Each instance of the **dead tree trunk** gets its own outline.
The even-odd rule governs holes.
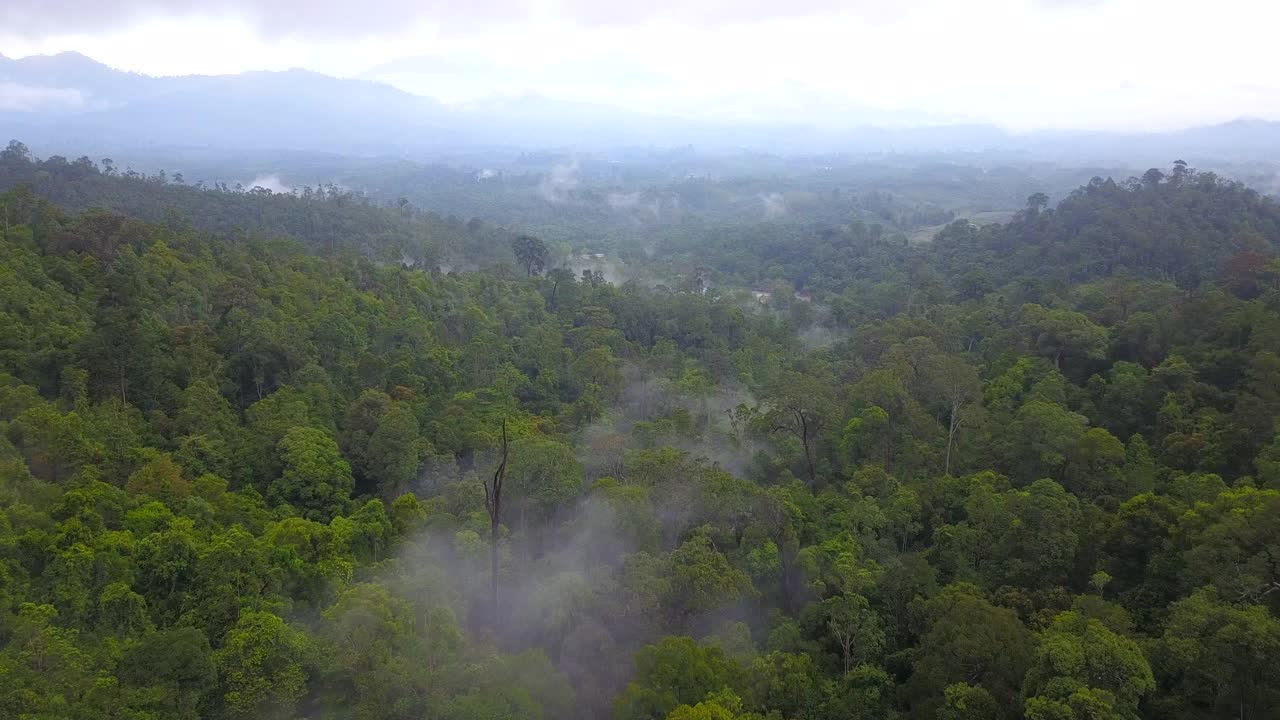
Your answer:
[[[498,617],[498,546],[502,490],[506,475],[509,455],[509,445],[505,417],[502,424],[501,461],[490,482],[485,483],[485,492],[486,508],[490,521],[490,555],[491,585],[490,610],[495,623]]]
[[[800,435],[807,465],[811,488],[816,485],[816,470],[812,452],[810,445],[810,435],[809,420],[806,414],[802,409],[795,413],[798,419],[800,428]]]
[[[958,401],[952,401],[948,431],[948,437],[944,470],[944,475],[949,476],[950,472],[951,459],[954,440],[958,430],[960,422],[960,406]]]

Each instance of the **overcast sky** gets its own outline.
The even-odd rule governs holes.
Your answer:
[[[335,75],[378,79],[454,103],[497,93],[532,92],[669,113],[766,119],[821,120],[822,108],[855,114],[864,106],[885,110],[874,117],[920,118],[990,120],[1012,128],[1167,129],[1249,116],[1280,120],[1280,82],[1273,48],[1280,4],[1266,0],[885,0],[661,0],[614,2],[586,0],[364,0],[0,0],[0,52],[11,57],[75,50],[118,68],[159,75],[303,67]]]

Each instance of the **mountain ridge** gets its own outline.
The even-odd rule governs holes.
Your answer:
[[[77,52],[0,59],[0,132],[55,146],[123,144],[248,147],[412,156],[451,146],[596,147],[627,145],[733,147],[791,152],[857,151],[942,152],[1006,151],[1035,153],[1047,157],[1077,153],[1089,159],[1140,155],[1143,162],[1167,162],[1169,153],[1194,156],[1199,152],[1246,157],[1260,152],[1280,154],[1280,122],[1250,118],[1168,132],[1142,133],[1085,130],[1012,132],[990,122],[818,125],[804,117],[785,122],[776,117],[755,122],[696,119],[676,114],[644,113],[604,103],[558,98],[539,93],[496,93],[469,101],[450,104],[373,79],[338,77],[302,68],[209,75],[155,76],[118,70]]]

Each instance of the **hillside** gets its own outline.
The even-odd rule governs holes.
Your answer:
[[[83,157],[73,161],[57,156],[43,160],[34,159],[24,145],[14,140],[0,155],[0,190],[20,188],[22,192],[33,192],[71,210],[101,209],[168,226],[173,230],[188,228],[213,233],[296,239],[312,250],[357,252],[375,260],[433,267],[454,264],[475,266],[514,261],[508,249],[513,234],[477,221],[468,222],[416,209],[406,203],[378,204],[360,194],[329,184],[291,193],[275,193],[263,187],[229,187],[225,184],[187,183],[181,174],[142,174],[116,167],[108,158],[100,165]]]
[[[870,226],[760,224],[657,244],[654,267],[703,265],[707,276],[647,286],[567,271],[539,240],[366,202],[338,190],[299,196],[181,187],[165,179],[113,176],[74,162],[49,172],[12,145],[1,159],[0,275],[0,718],[612,718],[616,720],[925,718],[1280,718],[1280,435],[1280,215],[1275,202],[1237,184],[1185,168],[1122,183],[1098,179],[1051,208],[1038,196],[1007,225],[949,224],[934,241],[914,244]],[[456,250],[507,261],[478,271],[443,274],[389,257]],[[742,289],[772,282],[767,303]]]

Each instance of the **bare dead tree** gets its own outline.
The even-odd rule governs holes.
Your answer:
[[[944,475],[950,475],[953,448],[959,431],[968,420],[975,403],[981,396],[982,385],[976,370],[961,358],[954,356],[941,356],[932,360],[927,366],[927,380],[932,386],[933,391],[938,394],[947,413],[947,442],[944,469]]]
[[[802,404],[792,403],[783,408],[783,416],[788,421],[772,426],[771,431],[790,433],[801,441],[808,472],[810,486],[816,485],[816,467],[814,457],[813,445],[824,424],[822,417]]]
[[[502,423],[501,461],[493,476],[492,481],[484,483],[486,507],[490,521],[491,609],[492,616],[495,620],[498,616],[498,545],[501,505],[501,496],[508,466],[509,446],[505,417]]]

